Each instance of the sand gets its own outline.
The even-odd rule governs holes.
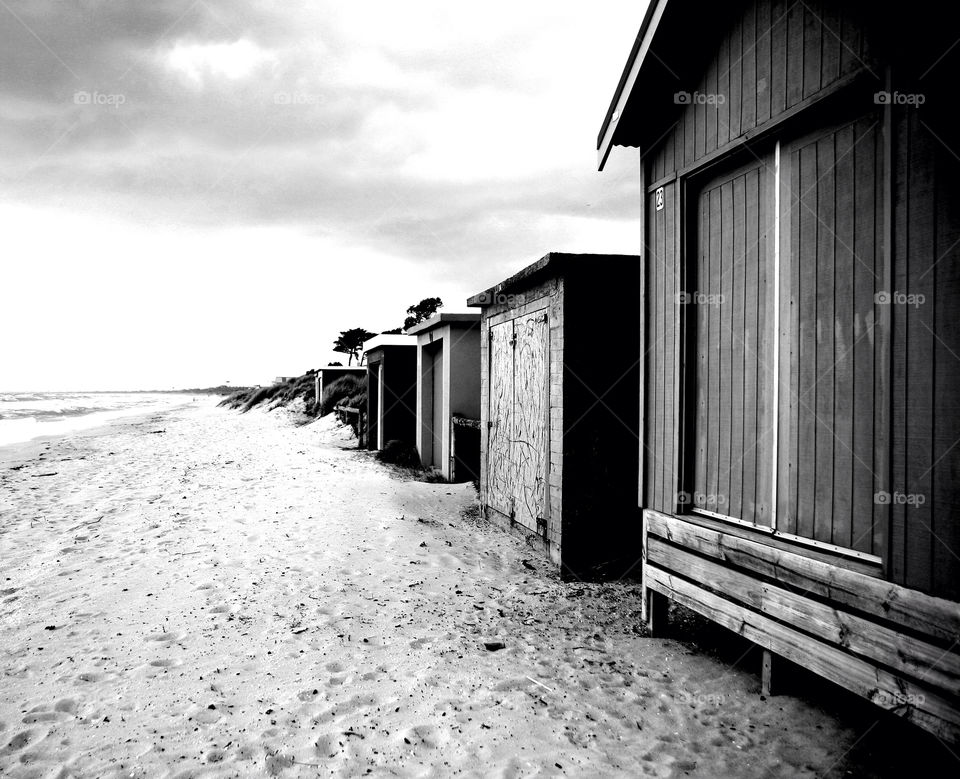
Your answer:
[[[522,542],[471,516],[477,498],[471,486],[417,482],[355,450],[351,434],[328,418],[302,427],[281,412],[232,413],[206,401],[87,433],[6,450],[0,471],[0,772],[11,777],[212,776],[450,776],[838,776],[859,734],[812,703],[788,695],[762,701],[755,668],[734,667],[683,642],[644,637],[636,586],[566,584]]]

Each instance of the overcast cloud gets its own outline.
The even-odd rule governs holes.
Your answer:
[[[0,326],[20,330],[19,344],[0,372],[0,389],[109,385],[142,386],[261,380],[326,362],[335,331],[349,326],[390,327],[419,296],[444,294],[448,310],[463,310],[465,297],[551,250],[635,252],[638,199],[635,156],[616,154],[604,174],[595,173],[595,137],[642,16],[643,2],[490,2],[472,5],[443,2],[287,2],[191,0],[138,2],[0,0],[0,214],[17,250],[3,260],[6,284]],[[248,342],[242,351],[211,338],[204,351],[190,352],[188,330],[207,332],[244,313],[275,316],[291,314],[288,338]],[[143,362],[136,343],[167,347],[177,341],[177,372]],[[177,288],[203,308],[170,322],[168,306]],[[73,360],[78,385],[38,365]],[[113,348],[129,353],[133,373],[114,373]],[[41,309],[52,319],[26,329],[22,320]],[[67,265],[77,265],[73,288],[59,288]],[[63,329],[76,329],[74,353],[65,352]],[[76,355],[94,337],[107,347]],[[248,286],[226,278],[248,268]],[[319,307],[318,298],[355,296]],[[264,276],[286,275],[286,286]],[[108,331],[122,321],[126,335]],[[109,324],[87,329],[90,318]],[[150,290],[169,290],[160,300]]]

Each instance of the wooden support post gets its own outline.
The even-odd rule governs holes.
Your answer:
[[[772,669],[773,655],[768,649],[763,649],[762,654],[761,691],[762,697],[771,697],[774,693],[774,689],[772,683]]]
[[[651,636],[663,636],[666,632],[669,601],[667,597],[648,588],[646,591],[646,623]]]

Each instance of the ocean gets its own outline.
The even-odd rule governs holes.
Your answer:
[[[0,393],[0,446],[28,441],[37,437],[68,434],[75,431],[97,427],[123,417],[153,413],[189,402],[191,396],[183,394],[106,392],[84,393],[56,392]]]

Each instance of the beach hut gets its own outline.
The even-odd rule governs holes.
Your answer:
[[[960,52],[946,7],[923,4],[906,9],[858,3],[696,2],[652,0],[597,140],[601,169],[613,145],[640,147],[643,251],[640,505],[644,511],[646,611],[655,628],[666,598],[675,600],[764,647],[763,686],[768,690],[778,656],[788,659],[954,742],[960,729],[960,329],[956,315],[960,278],[960,165],[953,107]]]
[[[423,465],[437,470],[445,479],[463,481],[478,478],[479,440],[475,430],[465,427],[460,428],[460,444],[454,452],[455,419],[480,420],[480,315],[476,313],[440,313],[405,331],[417,339],[417,374],[418,378],[416,402],[417,417],[416,446]]]
[[[382,449],[388,441],[398,441],[413,447],[416,438],[417,340],[415,336],[399,334],[381,334],[365,342],[362,349],[366,359],[367,379],[367,448],[373,450]]]
[[[332,382],[347,375],[355,376],[358,378],[364,378],[367,374],[367,366],[326,366],[315,370],[315,402],[319,403],[323,396],[324,387],[328,385]]]
[[[501,283],[469,299],[468,305],[481,308],[481,503],[486,517],[523,533],[556,563],[564,577],[592,577],[631,569],[640,560],[637,497],[637,461],[639,322],[639,257],[551,253]]]

